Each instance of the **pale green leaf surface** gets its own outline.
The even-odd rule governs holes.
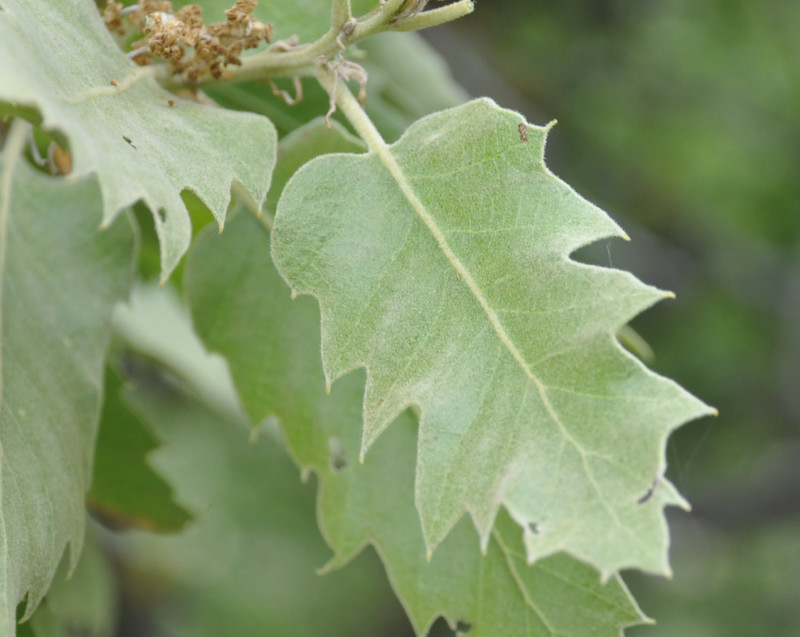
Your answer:
[[[98,187],[93,180],[69,181],[47,177],[34,171],[25,161],[11,159],[9,149],[0,159],[0,252],[2,349],[0,353],[0,600],[0,634],[13,635],[17,603],[27,594],[30,613],[45,593],[67,543],[73,567],[80,553],[85,519],[84,497],[91,477],[91,459],[100,407],[104,357],[109,339],[111,308],[127,294],[133,271],[134,236],[128,218],[120,219],[103,232],[97,231],[101,216]]]
[[[328,384],[355,368],[367,367],[362,455],[401,412],[413,404],[421,408],[416,490],[416,501],[428,547],[435,549],[465,512],[470,512],[485,548],[501,505],[521,525],[530,561],[564,550],[596,566],[605,575],[629,566],[666,574],[668,535],[662,508],[683,501],[664,477],[664,442],[672,429],[711,410],[675,384],[652,373],[621,348],[613,336],[621,325],[666,295],[621,271],[578,264],[569,259],[570,252],[599,238],[624,234],[607,215],[584,200],[543,166],[546,129],[528,126],[520,134],[521,115],[501,109],[488,99],[477,101],[421,119],[395,144],[377,153],[323,157],[310,161],[289,182],[279,203],[274,230],[273,259],[295,293],[313,294],[321,303],[323,363]]]
[[[249,214],[235,216],[221,236],[205,231],[191,250],[186,269],[186,289],[197,331],[211,350],[225,355],[246,411],[256,423],[270,415],[278,415],[291,452],[305,471],[313,469],[320,478],[318,513],[322,530],[336,554],[330,566],[342,566],[369,543],[378,550],[394,587],[419,635],[424,635],[437,617],[443,614],[454,627],[459,620],[472,625],[471,635],[488,637],[498,635],[572,635],[576,637],[620,635],[622,627],[643,619],[621,581],[615,577],[603,587],[598,572],[563,553],[527,567],[519,528],[506,518],[495,528],[487,557],[480,554],[474,529],[465,520],[448,536],[429,564],[414,499],[414,480],[416,425],[408,411],[374,447],[363,466],[358,463],[364,374],[347,375],[326,395],[319,357],[319,312],[312,299],[289,300],[289,292],[269,259],[267,230]]]
[[[166,277],[188,247],[191,234],[189,219],[179,193],[186,188],[195,192],[223,225],[232,182],[240,182],[258,203],[262,203],[269,185],[275,150],[275,132],[270,122],[261,116],[230,112],[175,97],[159,87],[144,68],[136,66],[124,56],[103,23],[92,0],[72,0],[68,2],[42,2],[38,0],[3,0],[4,11],[0,12],[0,101],[10,104],[14,112],[27,112],[33,107],[41,114],[41,126],[67,137],[73,158],[73,175],[98,174],[104,205],[103,222],[107,225],[121,209],[141,199],[152,210],[161,244],[162,272]]]

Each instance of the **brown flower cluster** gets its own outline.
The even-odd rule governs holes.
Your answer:
[[[262,41],[271,42],[272,26],[253,18],[252,13],[256,5],[256,0],[237,0],[231,9],[226,10],[226,21],[205,26],[201,9],[196,5],[187,5],[175,12],[169,0],[139,0],[138,4],[123,10],[121,3],[111,1],[107,3],[103,16],[109,30],[124,34],[123,19],[144,32],[145,37],[133,44],[133,49],[129,55],[140,65],[149,64],[154,56],[169,61],[175,74],[181,74],[188,81],[195,82],[203,76],[210,75],[218,80],[223,74],[224,68],[229,65],[241,65],[241,54],[243,50],[257,47]]]

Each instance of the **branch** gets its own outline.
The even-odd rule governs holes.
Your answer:
[[[474,0],[461,0],[451,5],[428,11],[414,13],[407,18],[397,19],[406,7],[408,0],[388,0],[377,9],[356,19],[352,17],[350,0],[333,0],[331,17],[332,27],[320,38],[311,44],[297,45],[288,42],[278,43],[260,53],[245,58],[240,66],[227,68],[224,76],[220,80],[206,75],[193,84],[179,75],[172,75],[168,66],[162,66],[157,73],[157,79],[164,87],[172,89],[194,87],[210,83],[226,83],[280,77],[298,77],[316,75],[321,60],[330,60],[340,55],[347,47],[375,34],[385,31],[411,31],[439,25],[471,13],[474,8]]]

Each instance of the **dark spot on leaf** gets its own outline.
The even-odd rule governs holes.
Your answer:
[[[657,476],[652,483],[645,493],[637,500],[637,505],[643,505],[647,503],[652,497],[660,481],[660,477]]]
[[[160,209],[156,210],[157,220],[161,222],[162,223],[166,223],[166,213],[164,209]]]
[[[463,620],[458,620],[456,623],[456,635],[465,635],[471,632],[472,628],[472,624]]]
[[[534,522],[529,522],[527,526],[529,532],[533,534],[534,535],[539,535],[541,531],[540,530],[538,523]]]
[[[348,461],[346,452],[339,437],[337,436],[332,436],[329,438],[330,462],[331,470],[335,473],[341,473],[348,467]]]
[[[123,135],[123,139],[134,149],[136,149],[137,148],[130,138],[126,136]]]

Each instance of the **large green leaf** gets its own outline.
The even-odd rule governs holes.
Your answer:
[[[196,328],[208,346],[226,357],[246,411],[255,423],[274,413],[282,420],[284,435],[296,460],[306,471],[313,469],[321,479],[318,513],[324,534],[336,553],[330,567],[344,565],[368,543],[376,548],[419,636],[424,634],[439,614],[446,616],[453,628],[460,622],[471,624],[473,635],[619,635],[622,627],[642,618],[623,585],[616,577],[603,587],[597,572],[563,553],[527,567],[519,529],[506,518],[496,529],[486,557],[479,554],[475,530],[464,520],[444,542],[430,564],[426,559],[425,542],[414,505],[415,423],[409,412],[378,442],[363,466],[356,461],[360,437],[364,374],[349,374],[326,395],[319,357],[319,313],[313,301],[304,298],[290,303],[289,292],[268,258],[268,231],[250,215],[237,215],[220,236],[204,231],[189,255],[185,284]]]
[[[0,579],[0,635],[14,635],[16,605],[27,593],[29,614],[46,591],[66,545],[70,544],[70,563],[73,568],[80,553],[85,519],[84,497],[90,481],[92,452],[99,414],[104,361],[110,330],[112,305],[126,296],[132,278],[134,238],[128,218],[121,218],[102,233],[97,230],[102,215],[98,187],[94,180],[69,181],[45,177],[15,155],[11,139],[0,161],[0,314],[2,349],[0,353]]]
[[[574,263],[568,254],[591,241],[623,233],[606,214],[584,200],[543,166],[546,129],[528,126],[518,114],[499,108],[490,100],[479,100],[419,120],[397,143],[368,154],[327,156],[309,162],[291,180],[278,203],[272,256],[294,293],[314,294],[322,309],[322,353],[327,384],[357,367],[367,367],[362,456],[401,411],[415,404],[421,410],[415,499],[429,550],[439,544],[465,512],[472,514],[485,550],[501,505],[522,526],[528,559],[532,561],[564,550],[597,566],[605,576],[625,566],[668,573],[665,505],[683,502],[665,478],[664,442],[672,429],[711,410],[673,383],[650,372],[620,347],[614,336],[621,324],[666,295],[624,272]]]
[[[0,15],[0,112],[9,110],[41,121],[42,126],[67,138],[73,157],[73,172],[76,178],[92,172],[98,175],[104,204],[103,219],[106,226],[121,209],[141,199],[153,212],[161,246],[162,272],[166,277],[186,250],[190,239],[189,219],[179,193],[186,188],[198,194],[222,226],[230,197],[230,187],[234,180],[243,184],[257,202],[262,202],[268,188],[275,152],[275,132],[270,122],[261,116],[226,111],[176,97],[157,86],[146,67],[138,67],[125,57],[104,25],[93,0],[71,0],[67,2],[42,2],[38,0],[2,0]]]

